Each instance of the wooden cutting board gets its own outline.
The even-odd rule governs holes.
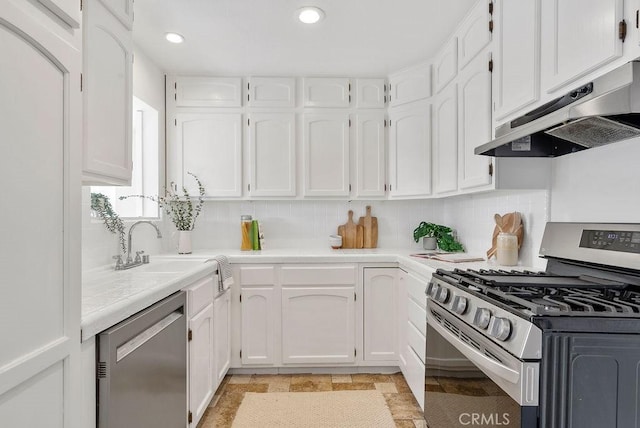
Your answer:
[[[359,223],[363,228],[363,248],[377,248],[378,232],[378,228],[377,217],[371,217],[371,206],[366,206],[366,215],[359,218]]]
[[[523,241],[524,228],[522,222],[521,215],[515,211],[511,213],[508,213],[502,216],[502,228],[505,233],[516,233],[518,244],[518,249],[520,249]],[[500,231],[497,225],[494,229],[492,239],[492,247],[487,252],[487,257],[488,259],[495,255],[497,247],[497,238]]]
[[[348,215],[348,219],[347,223],[338,227],[338,234],[343,238],[342,248],[348,249],[359,248],[363,248],[363,227],[353,222],[353,211],[349,209]]]

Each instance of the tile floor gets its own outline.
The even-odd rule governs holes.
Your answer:
[[[308,392],[354,390],[379,390],[385,398],[397,428],[426,428],[426,423],[420,408],[401,373],[388,375],[378,374],[325,375],[300,374],[288,375],[232,375],[226,376],[211,402],[197,428],[229,428],[242,401],[245,392],[269,393],[274,392]]]

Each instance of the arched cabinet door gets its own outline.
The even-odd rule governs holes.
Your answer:
[[[116,185],[129,185],[131,181],[132,163],[132,80],[133,45],[131,32],[98,0],[85,2],[84,15],[84,50],[83,60],[84,64],[83,83],[84,109],[84,166],[85,184],[97,183]]]
[[[0,1],[0,127],[2,154],[0,158],[0,173],[3,185],[3,208],[0,212],[0,270],[2,277],[0,284],[0,417],[2,426],[28,426],[69,427],[79,426],[77,407],[79,401],[80,337],[80,215],[80,180],[79,155],[81,98],[80,93],[81,56],[78,50],[65,41],[65,29],[59,27],[37,8],[27,2]],[[35,251],[42,257],[31,257]]]

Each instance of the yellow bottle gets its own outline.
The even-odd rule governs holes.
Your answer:
[[[242,235],[241,244],[241,251],[253,250],[253,246],[251,237],[252,221],[252,217],[249,215],[241,215],[241,237]]]

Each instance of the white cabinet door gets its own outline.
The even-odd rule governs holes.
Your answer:
[[[407,304],[408,298],[406,280],[407,282],[407,273],[401,269],[398,269],[398,285],[397,298],[399,303],[398,306],[397,319],[395,325],[398,332],[397,334],[398,340],[398,363],[403,374],[406,379],[407,357],[406,349],[407,347],[407,338],[406,329],[408,317],[407,308]]]
[[[389,153],[390,197],[418,197],[430,195],[431,190],[431,115],[430,104],[420,102],[412,105],[392,110],[390,114],[390,140]]]
[[[510,114],[518,111],[538,100],[539,96],[540,72],[539,54],[540,50],[540,0],[495,0],[494,15],[496,37],[494,42],[493,53],[493,96],[495,121],[499,121]]]
[[[542,65],[541,84],[543,92],[552,93],[565,85],[622,56],[623,42],[618,37],[618,24],[623,18],[623,0],[550,0],[542,2],[541,17],[541,59]]]
[[[458,115],[457,106],[457,85],[453,82],[442,92],[433,99],[433,116],[434,120],[433,131],[433,157],[434,179],[434,190],[436,194],[446,194],[457,190],[458,145],[457,126]]]
[[[174,136],[169,145],[167,160],[170,180],[175,182],[179,190],[185,186],[191,196],[198,195],[197,184],[193,178],[187,175],[188,171],[198,176],[206,190],[206,197],[239,197],[242,193],[241,182],[242,152],[241,114],[210,113],[194,114],[177,113],[174,123]]]
[[[83,14],[84,45],[83,52],[84,69],[83,78],[84,108],[84,162],[85,182],[91,184],[95,183],[117,185],[129,185],[131,181],[132,163],[132,65],[133,42],[132,33],[103,6],[102,2],[94,1],[85,2]]]
[[[383,360],[388,361],[396,360],[398,356],[398,328],[397,321],[399,310],[397,268],[364,268],[364,286],[363,290],[364,296],[364,360],[371,361]]]
[[[385,147],[385,119],[383,111],[378,113],[364,113],[356,115],[356,161],[357,163],[356,198],[383,198],[385,195],[386,166]]]
[[[474,151],[476,147],[491,140],[491,72],[487,69],[488,54],[481,54],[475,58],[460,75],[459,80],[458,140],[459,154],[458,168],[459,172],[459,189],[466,190],[489,185],[493,182],[490,167],[493,157],[475,155]]]
[[[189,332],[191,339],[189,342],[189,410],[192,414],[192,426],[196,426],[206,410],[216,388],[215,382],[216,378],[214,356],[214,333],[213,304],[209,303],[205,308],[189,320]]]
[[[241,78],[199,77],[177,77],[173,87],[175,91],[174,98],[176,107],[240,107],[241,103],[242,91]]]
[[[457,74],[458,68],[457,37],[452,37],[447,44],[443,47],[435,58],[433,64],[433,80],[434,94],[438,93],[445,88],[447,84],[453,80]]]
[[[80,272],[80,182],[81,100],[80,91],[81,53],[65,42],[65,29],[54,34],[55,23],[48,23],[49,18],[27,2],[0,1],[0,133],[3,150],[0,158],[5,202],[0,213],[0,232],[3,242],[0,248],[0,269],[3,279],[0,288],[0,339],[0,424],[4,427],[43,426],[55,428],[80,426],[81,411],[77,407],[81,403],[80,306],[81,283]],[[33,253],[34,245],[47,256],[36,263],[27,254]]]
[[[349,78],[303,78],[303,103],[304,107],[331,107],[336,108],[345,107],[349,107],[351,102],[351,86]]]
[[[304,125],[303,133],[304,155],[304,196],[349,196],[350,191],[349,174],[349,117],[347,113],[341,114],[305,114],[303,119]]]
[[[389,102],[392,107],[427,98],[431,95],[431,64],[422,64],[391,75],[389,79]]]
[[[242,288],[242,338],[241,359],[243,365],[262,365],[275,363],[274,346],[277,339],[276,322],[278,306],[275,301],[275,292],[273,287]]]
[[[282,360],[284,364],[291,363],[351,363],[355,361],[355,287],[307,286],[305,287],[287,287],[282,289]]]
[[[81,11],[80,2],[76,0],[39,0],[37,1],[55,14],[70,27],[75,29],[80,28],[81,16]]]
[[[249,168],[251,177],[249,190],[250,196],[295,196],[296,190],[295,118],[295,113],[254,113],[249,116],[250,163]]]
[[[295,78],[289,78],[253,77],[251,77],[247,86],[248,92],[247,97],[248,107],[295,107]]]
[[[458,34],[458,55],[459,57],[458,66],[460,70],[464,69],[469,62],[488,45],[491,40],[490,22],[492,18],[489,4],[494,0],[484,0],[478,2],[469,13],[461,25]]]
[[[356,106],[359,108],[385,108],[387,100],[386,91],[386,84],[385,79],[356,79],[356,95],[357,99]]]
[[[213,327],[213,350],[215,365],[214,376],[214,389],[219,386],[230,367],[231,355],[231,293],[228,291],[214,299],[213,307],[214,322]]]
[[[134,13],[133,8],[133,0],[96,0],[102,2],[109,10],[112,14],[118,18],[127,29],[131,30],[133,26]]]

